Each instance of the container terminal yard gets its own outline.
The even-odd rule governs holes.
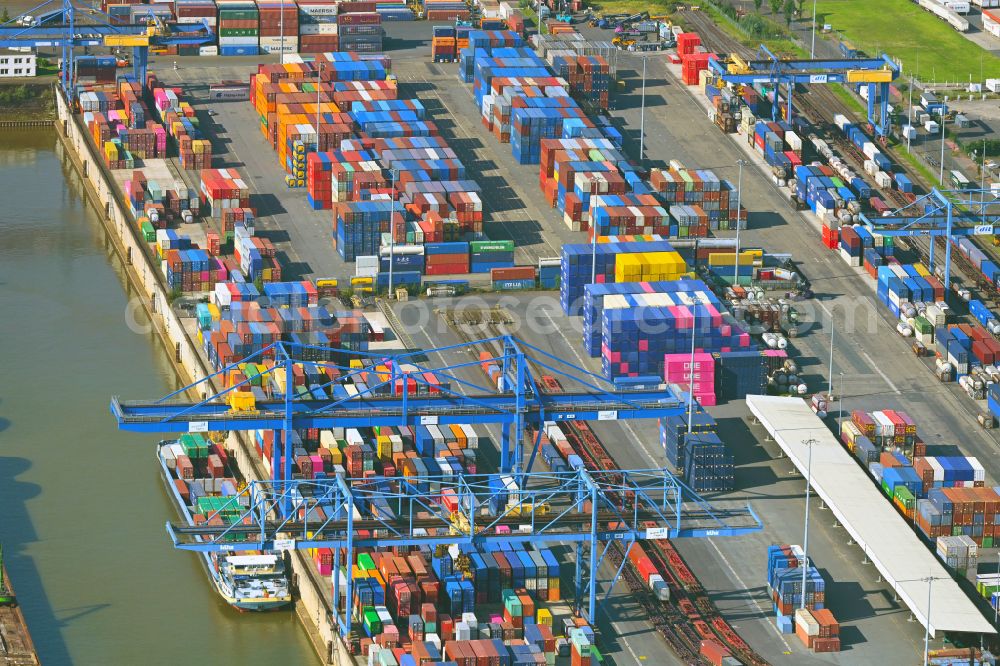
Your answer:
[[[882,54],[847,53],[834,61],[782,58],[740,46],[698,10],[680,10],[670,22],[644,16],[581,20],[583,7],[564,7],[529,38],[519,9],[458,3],[294,3],[191,0],[170,5],[109,5],[107,24],[57,3],[51,18],[23,17],[0,29],[3,44],[62,45],[56,130],[108,232],[109,243],[178,375],[166,395],[108,395],[113,423],[148,452],[150,475],[161,475],[166,513],[145,519],[167,523],[163,546],[191,559],[225,614],[296,615],[321,664],[612,664],[995,663],[1000,564],[995,420],[1000,414],[995,196],[955,174],[938,187],[900,159],[888,136],[905,131],[886,106],[900,67]],[[839,81],[871,101],[865,118],[826,87]],[[921,99],[921,128],[948,115],[947,103]],[[1,626],[31,650],[23,619],[13,616]],[[118,58],[75,48],[119,49]]]

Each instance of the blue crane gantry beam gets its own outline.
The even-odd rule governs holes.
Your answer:
[[[282,432],[282,448],[290,446],[292,430],[311,428],[398,426],[474,423],[501,426],[500,461],[502,472],[521,468],[523,460],[522,440],[527,424],[535,427],[536,437],[525,469],[530,471],[541,443],[542,425],[545,421],[655,419],[685,414],[685,401],[666,385],[634,390],[617,386],[605,378],[571,364],[510,335],[470,343],[474,345],[499,345],[504,351],[493,360],[503,368],[503,390],[459,376],[464,369],[479,367],[479,360],[434,367],[420,360],[426,356],[469,348],[465,343],[432,350],[389,355],[276,342],[243,361],[261,361],[274,355],[275,364],[264,372],[264,379],[291,377],[293,364],[305,361],[341,374],[304,401],[293,395],[294,387],[285,381],[285,393],[256,403],[252,411],[235,411],[228,402],[233,393],[250,383],[249,378],[220,391],[213,388],[212,379],[223,377],[239,364],[232,364],[155,402],[111,400],[111,410],[121,429],[138,432],[241,431],[260,429]],[[381,378],[365,382],[365,388],[348,390],[344,383],[375,374],[371,368],[350,367],[349,359],[367,359],[390,368]],[[576,385],[560,393],[542,392],[535,372],[547,372],[559,380]],[[280,450],[273,457],[272,479],[291,479],[291,453],[285,452],[283,469],[279,469]],[[198,402],[176,401],[176,397],[190,391],[205,397]],[[428,383],[423,374],[432,373],[442,385]],[[400,389],[404,386],[416,386],[416,394]]]
[[[625,542],[629,549],[635,541],[685,537],[734,536],[759,531],[764,525],[748,505],[725,509],[713,508],[665,470],[587,471],[581,463],[574,471],[521,474],[514,488],[503,482],[514,477],[474,475],[352,479],[349,485],[343,477],[282,482],[253,482],[199,524],[166,524],[176,548],[205,553],[226,553],[247,550],[297,550],[327,547],[334,551],[333,572],[341,572],[341,554],[352,563],[355,549],[365,547],[456,547],[469,553],[472,548],[492,543],[574,543],[577,550],[575,578],[578,608],[593,622],[597,601],[596,574],[612,542]],[[333,581],[333,606],[341,632],[351,632],[353,570],[349,565]],[[584,544],[589,544],[587,583],[583,579]],[[285,518],[276,518],[290,501],[294,511]],[[608,587],[608,593],[621,573],[625,558]],[[339,615],[342,592],[346,610]]]
[[[930,193],[917,198],[912,202],[881,217],[870,217],[862,212],[859,219],[870,231],[886,236],[930,236],[929,251],[929,270],[934,271],[935,237],[946,236],[945,250],[944,283],[946,289],[950,289],[951,255],[952,238],[961,236],[994,235],[1000,222],[1000,202],[992,191],[987,189],[946,190],[933,188]]]
[[[510,335],[470,343],[393,355],[277,342],[245,361],[275,359],[264,375],[272,373],[277,387],[293,375],[293,364],[304,361],[338,373],[338,378],[314,389],[308,400],[297,399],[288,380],[283,394],[255,402],[252,410],[234,411],[228,402],[249,378],[221,391],[213,388],[213,379],[226,376],[236,363],[154,402],[126,402],[113,398],[110,407],[121,429],[139,432],[196,432],[262,429],[276,430],[271,481],[253,481],[201,524],[166,525],[176,547],[206,553],[331,547],[336,558],[334,570],[339,572],[342,552],[351,563],[355,548],[371,546],[473,546],[490,542],[575,543],[577,550],[576,588],[579,609],[595,617],[598,568],[611,543],[665,538],[731,536],[761,530],[763,524],[748,505],[724,510],[712,507],[665,470],[587,471],[581,461],[572,472],[530,473],[546,421],[658,418],[685,413],[685,401],[666,385],[639,389],[623,388]],[[291,479],[291,434],[295,429],[488,422],[501,426],[501,474],[359,479],[330,478],[307,480]],[[496,345],[502,352],[493,359],[502,369],[499,387],[470,380],[467,370],[480,365],[479,360],[432,367],[422,359],[470,349],[469,345]],[[339,609],[342,584],[347,611],[336,616],[341,633],[351,632],[352,570],[348,565],[343,576],[334,576],[333,609]],[[549,373],[569,388],[563,392],[542,392],[535,373]],[[527,425],[535,425],[534,447],[522,473],[522,440]],[[350,364],[363,359],[390,369],[373,380],[374,369]],[[174,401],[189,390],[204,397],[195,403]],[[583,579],[584,543],[590,546],[587,584]],[[617,569],[612,585],[626,565],[627,556]],[[348,383],[363,378],[362,389]],[[432,373],[437,381],[428,382],[424,374]],[[459,508],[448,511],[446,499]]]
[[[139,82],[145,80],[149,45],[195,45],[211,42],[214,37],[211,27],[204,20],[199,24],[184,26],[184,33],[170,34],[169,28],[160,21],[154,25],[119,25],[113,23],[111,17],[88,6],[77,7],[72,0],[46,0],[20,16],[0,24],[0,48],[57,48],[61,50],[60,84],[72,99],[72,82],[76,48],[108,45],[110,40],[131,41],[133,74]],[[46,15],[45,22],[38,26],[29,18],[41,11]]]
[[[795,84],[818,84],[841,83],[852,85],[868,85],[868,120],[874,127],[877,134],[881,136],[888,134],[888,86],[900,73],[899,67],[886,54],[879,58],[833,59],[783,59],[773,53],[765,46],[761,44],[760,51],[763,57],[759,60],[746,61],[734,56],[731,62],[709,61],[710,70],[729,84],[749,84],[762,83],[776,85],[776,95],[772,118],[776,118],[778,103],[777,88],[784,84],[786,88],[786,118],[791,122],[793,110],[793,93]]]

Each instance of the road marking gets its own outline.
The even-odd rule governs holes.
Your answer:
[[[895,394],[900,395],[901,391],[896,386],[882,370],[874,361],[867,352],[862,350],[861,354],[865,357],[875,370],[889,386],[893,390]]]

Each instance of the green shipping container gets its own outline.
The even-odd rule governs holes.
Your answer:
[[[381,622],[377,613],[373,610],[366,609],[364,612],[364,623],[369,632],[373,635],[381,633],[382,629]]]
[[[247,29],[219,28],[219,37],[252,37],[258,35],[258,29]]]
[[[993,537],[983,537],[983,541],[982,546],[984,548],[991,548],[993,547],[994,539]]]
[[[914,327],[917,332],[921,334],[933,334],[934,325],[925,318],[921,316],[919,316],[914,319]]]
[[[227,19],[238,20],[258,20],[259,18],[258,10],[239,10],[219,9],[219,20],[222,21]]]
[[[515,248],[513,241],[507,240],[502,240],[498,241],[472,241],[470,244],[470,250],[472,253],[495,252],[513,252]]]
[[[151,223],[147,221],[142,223],[141,227],[141,231],[143,235],[146,242],[151,243],[156,242],[156,230]]]
[[[372,558],[368,553],[364,553],[359,555],[357,561],[360,568],[367,571],[377,569]]]
[[[885,495],[891,499],[893,495],[892,489],[889,486],[887,482],[884,479],[881,483],[882,489]]]

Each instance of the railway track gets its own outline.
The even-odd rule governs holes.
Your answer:
[[[679,659],[688,664],[696,665],[705,663],[700,656],[701,640],[715,640],[728,647],[733,655],[749,666],[767,666],[768,662],[750,648],[719,613],[696,577],[669,541],[649,541],[644,549],[670,588],[671,598],[667,603],[657,599],[640,577],[633,565],[622,567],[622,579],[656,630]],[[566,436],[590,469],[612,471],[620,468],[585,422],[565,421]],[[466,320],[478,326],[485,326],[494,336],[502,333],[503,314],[491,310],[488,316],[465,316]],[[608,549],[607,556],[616,568],[628,556],[623,544],[615,543]],[[535,368],[545,390],[555,392],[563,390],[558,381]],[[474,340],[461,321],[449,321],[453,331],[466,344]],[[491,354],[500,355],[499,344],[490,342]],[[629,498],[621,497],[621,503],[626,503]]]
[[[793,102],[804,116],[818,126],[832,126],[836,113],[851,117],[855,114],[844,102],[825,85],[813,85],[806,92],[796,94]],[[755,58],[757,53],[722,31],[709,16],[700,11],[685,10],[679,13],[682,21],[701,36],[703,45],[710,51],[736,54],[744,58]],[[839,130],[833,129],[826,138],[846,160],[853,161],[856,172],[864,173],[863,165],[866,158]],[[911,202],[900,192],[891,188],[875,188],[875,192],[887,203],[901,208]],[[913,183],[928,191],[928,184],[920,174],[901,161],[895,161],[896,166],[911,179]]]
[[[682,659],[688,659],[690,654],[694,655],[694,663],[700,663],[698,656],[702,640],[714,640],[728,647],[733,655],[749,666],[766,666],[768,662],[743,641],[722,616],[708,597],[703,587],[670,541],[648,541],[642,547],[670,588],[671,598],[667,603],[654,598],[646,585],[642,584],[632,567],[625,567],[634,580],[628,586],[641,603],[652,605],[651,619],[658,618],[653,624]],[[567,437],[590,468],[607,470],[619,468],[586,422],[564,421]],[[614,544],[610,550],[615,553],[616,565],[627,555],[622,544]]]

